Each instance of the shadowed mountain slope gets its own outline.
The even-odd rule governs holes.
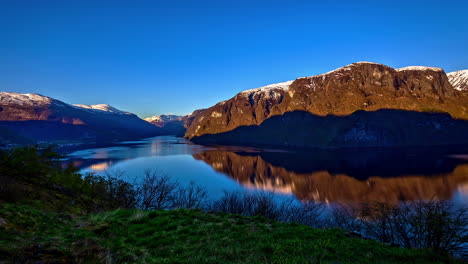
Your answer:
[[[76,142],[91,141],[109,141],[158,135],[161,131],[156,127],[139,118],[134,114],[118,110],[108,105],[71,105],[55,99],[41,95],[33,94],[0,93],[0,126],[3,130],[9,132],[2,133],[4,138],[2,143],[18,143],[7,133],[13,133],[33,141],[38,142],[44,141],[51,142],[63,140]]]

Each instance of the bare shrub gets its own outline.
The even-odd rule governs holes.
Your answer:
[[[306,202],[300,203],[293,199],[289,199],[280,203],[279,210],[282,216],[277,220],[284,222],[297,223],[317,227],[323,227],[323,221],[321,218],[324,210],[323,204],[314,202]]]
[[[225,192],[223,197],[213,203],[211,207],[212,210],[226,213],[239,214],[247,216],[262,216],[274,220],[284,222],[290,222],[299,223],[312,226],[320,226],[321,224],[320,217],[322,213],[323,206],[321,204],[310,202],[302,203],[292,198],[279,199],[272,193]]]
[[[202,209],[206,207],[208,202],[207,201],[207,193],[206,189],[200,186],[195,184],[194,182],[190,182],[189,186],[185,188],[179,185],[174,192],[172,204],[172,208],[177,208],[198,209]]]
[[[281,213],[274,199],[273,193],[267,193],[261,192],[263,193],[245,193],[243,199],[244,197],[244,207],[246,211],[245,214],[252,216],[262,216],[267,218],[276,220],[280,218]]]
[[[361,222],[365,230],[366,235],[385,243],[394,244],[398,244],[396,232],[397,232],[395,224],[398,221],[400,212],[398,207],[390,205],[383,203],[374,203],[363,206],[361,212]]]
[[[398,214],[393,224],[395,228],[398,240],[404,247],[419,248],[430,248],[441,253],[447,253],[464,256],[466,257],[467,253],[468,233],[468,216],[466,208],[456,208],[450,203],[446,201],[420,201],[416,202],[403,204],[398,210]]]
[[[385,243],[394,244],[409,248],[429,248],[434,250],[439,253],[456,255],[466,257],[467,253],[468,233],[468,216],[466,208],[455,208],[451,203],[444,201],[434,201],[427,201],[409,202],[396,206],[380,203],[365,204],[359,207],[340,206],[335,208],[332,212],[332,225],[337,226],[349,231],[358,231],[363,235]]]
[[[279,215],[278,209],[273,199],[274,198],[272,194],[264,193],[253,193],[241,192],[235,191],[237,192],[225,192],[223,197],[213,203],[211,207],[214,211],[236,214],[239,214],[247,216],[263,216],[272,219],[277,219]]]
[[[350,231],[361,232],[362,224],[359,220],[361,211],[360,207],[340,204],[338,204],[331,209],[330,216],[328,220],[328,227],[339,227],[345,230]]]
[[[173,203],[174,199],[175,192],[178,187],[178,183],[174,181],[167,175],[159,171],[155,170],[146,170],[143,177],[142,181],[137,188],[137,191],[139,199],[139,205],[141,208],[146,210],[151,209],[170,209]]]
[[[225,190],[223,197],[213,202],[211,206],[211,210],[219,212],[221,212],[233,214],[240,214],[244,215],[246,211],[244,207],[245,205],[243,197],[243,194],[240,192],[226,192]]]

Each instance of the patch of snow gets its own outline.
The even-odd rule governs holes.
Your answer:
[[[211,117],[216,118],[222,117],[222,114],[218,112],[215,111],[211,113]]]
[[[443,72],[444,70],[440,68],[436,67],[418,66],[409,66],[405,67],[396,69],[398,71],[425,71],[427,70],[439,72]]]
[[[449,80],[449,81],[454,88],[461,91],[461,90],[465,90],[468,89],[468,70],[459,70],[461,71],[456,71],[448,73],[447,76]]]

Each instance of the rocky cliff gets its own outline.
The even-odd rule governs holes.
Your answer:
[[[188,128],[184,137],[202,142],[207,140],[223,142],[226,137],[222,137],[215,140],[212,135],[229,132],[245,126],[259,126],[266,120],[289,112],[302,111],[318,117],[337,116],[348,116],[359,110],[370,112],[382,109],[404,110],[414,112],[428,112],[432,113],[445,112],[455,119],[468,119],[468,96],[453,87],[444,71],[440,68],[426,67],[408,67],[396,69],[380,64],[367,62],[358,62],[321,75],[301,78],[291,81],[245,91],[226,101],[221,102],[199,114]],[[399,123],[413,122],[399,112]],[[305,136],[316,128],[310,127],[302,132]],[[397,128],[405,135],[405,126]],[[255,133],[253,128],[248,133]]]

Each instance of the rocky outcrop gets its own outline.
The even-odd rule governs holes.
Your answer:
[[[374,111],[381,109],[391,109],[421,112],[445,112],[458,119],[468,119],[468,96],[457,90],[450,84],[447,76],[442,69],[429,67],[408,67],[396,69],[380,64],[367,62],[358,62],[318,76],[300,78],[292,81],[245,91],[226,101],[221,102],[199,114],[188,128],[184,137],[201,141],[201,136],[206,135],[203,139],[207,139],[212,135],[231,131],[244,126],[258,126],[271,117],[283,115],[288,112],[303,111],[316,116],[347,116],[359,110]],[[311,131],[302,131],[305,135]]]
[[[449,81],[454,88],[460,91],[468,92],[468,70],[463,70],[459,71],[451,72],[447,74]]]
[[[36,142],[45,141],[68,140],[72,142],[81,141],[109,141],[158,135],[160,132],[158,128],[137,117],[136,115],[116,109],[108,105],[71,105],[52,98],[36,94],[29,94],[7,93],[1,92],[0,97],[0,137],[3,143],[17,143],[16,139],[8,135],[14,134],[16,138],[20,137],[29,139]]]

